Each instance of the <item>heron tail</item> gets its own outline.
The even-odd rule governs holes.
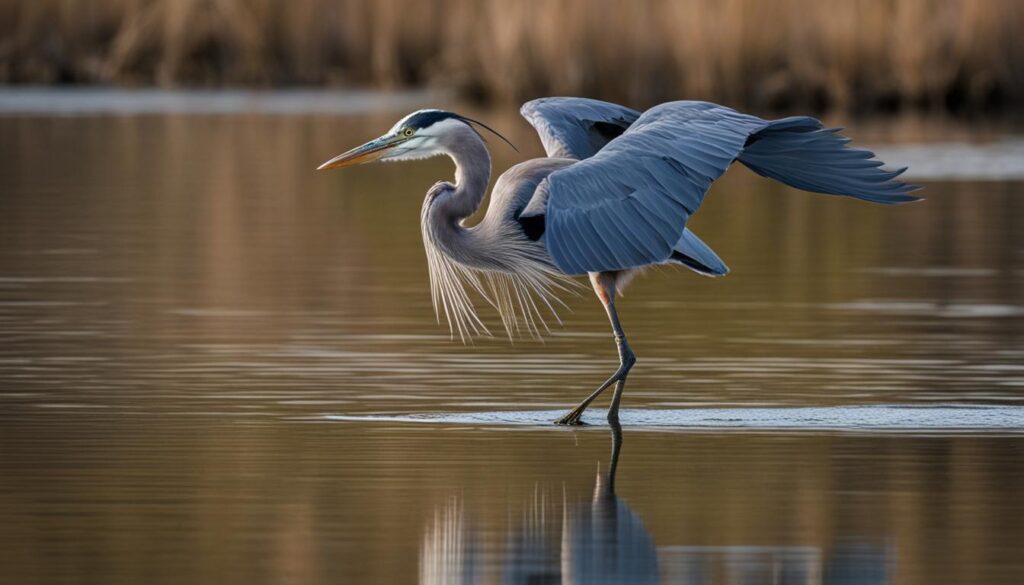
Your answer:
[[[883,162],[875,159],[872,151],[847,147],[850,140],[837,134],[842,128],[824,128],[820,121],[810,117],[800,116],[786,118],[769,123],[766,127],[750,136],[738,160],[757,173],[796,188],[817,193],[849,196],[868,201],[884,204],[904,203],[921,199],[908,194],[921,188],[896,179],[907,169],[883,170]]]
[[[681,237],[674,247],[669,260],[683,265],[700,274],[707,276],[722,276],[728,273],[729,269],[726,265],[708,245],[701,240],[689,229],[685,228]]]

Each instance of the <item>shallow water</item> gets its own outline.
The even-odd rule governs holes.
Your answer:
[[[560,326],[545,341],[485,339],[464,347],[434,321],[418,227],[421,194],[451,169],[443,160],[315,174],[318,163],[388,127],[405,111],[373,111],[357,117],[305,113],[289,105],[216,114],[193,103],[190,115],[137,106],[133,115],[11,110],[0,121],[0,497],[0,560],[5,578],[17,583],[300,582],[377,583],[1009,583],[1024,580],[1024,440],[1024,185],[1014,173],[920,171],[927,202],[892,208],[794,192],[737,169],[718,183],[691,225],[734,270],[725,279],[705,279],[681,270],[653,270],[629,288],[619,310],[639,360],[625,391],[621,450],[612,494],[607,485],[613,435],[602,423],[602,400],[588,416],[589,427],[566,429],[543,424],[590,392],[614,367],[614,349],[600,305],[589,295],[567,298]],[[936,148],[847,122],[851,136],[907,159]],[[509,112],[470,112],[506,131],[527,157],[540,153],[528,128]],[[496,168],[503,169],[519,156],[495,143]],[[985,150],[949,162],[975,168]],[[381,100],[379,110],[416,105]]]
[[[968,431],[978,433],[1024,433],[1024,406],[970,406],[948,405],[917,406],[895,405],[855,405],[824,407],[699,408],[673,409],[635,409],[622,412],[618,424],[641,429],[676,430],[680,431],[709,429],[722,430],[733,428],[747,431],[772,430],[807,431],[823,430],[856,432],[861,431],[883,431],[932,434]],[[325,415],[325,419],[331,421],[454,424],[497,427],[509,425],[547,426],[560,417],[561,411],[509,411],[498,411],[393,415]],[[603,424],[602,415],[589,411],[582,419],[585,424]]]

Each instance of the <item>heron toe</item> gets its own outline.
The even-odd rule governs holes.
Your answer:
[[[584,411],[581,410],[573,410],[555,421],[554,424],[568,426],[583,426],[587,424],[580,419]]]

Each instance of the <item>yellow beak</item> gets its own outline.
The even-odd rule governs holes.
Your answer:
[[[402,142],[402,137],[386,135],[343,153],[321,164],[316,170],[326,170],[345,167],[372,162],[378,160],[387,153],[389,149]]]

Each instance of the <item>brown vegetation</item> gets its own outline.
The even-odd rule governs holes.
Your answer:
[[[518,100],[545,94],[593,95],[641,106],[668,99],[705,98],[756,108],[814,107],[863,108],[914,106],[978,108],[1024,102],[1024,4],[1019,0],[848,0],[844,2],[796,0],[551,0],[547,1],[401,0],[0,0],[0,83],[103,83],[177,85],[368,85],[394,87],[434,84],[480,98]]]

